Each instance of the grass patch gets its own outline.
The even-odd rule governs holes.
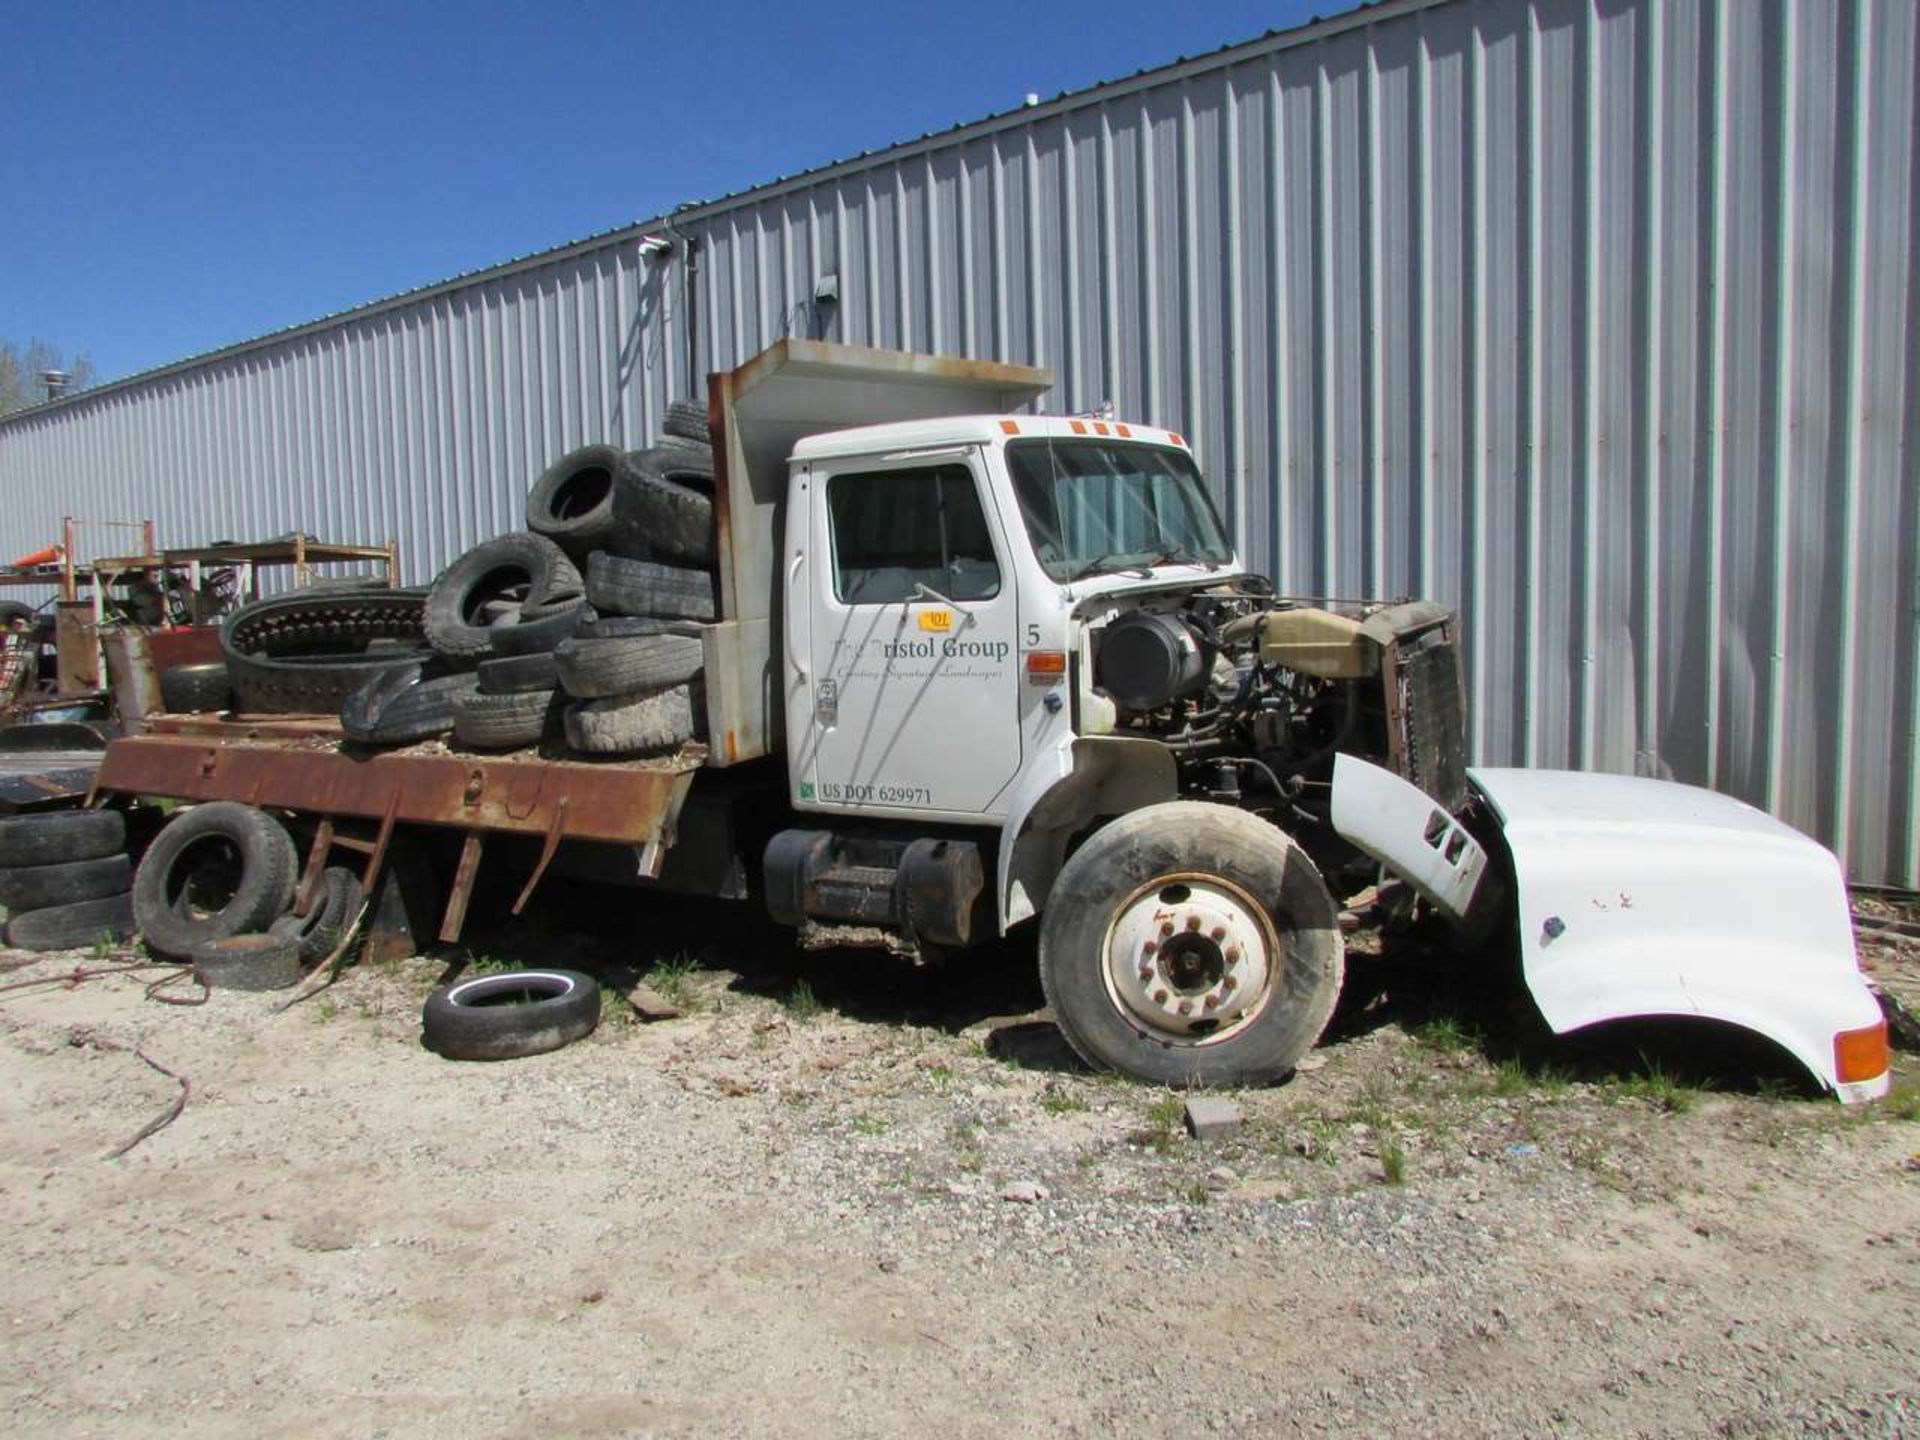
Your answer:
[[[854,1116],[850,1124],[855,1133],[869,1137],[877,1137],[887,1133],[889,1126],[885,1120],[869,1113],[862,1112]]]
[[[1641,1073],[1615,1079],[1611,1086],[1623,1098],[1641,1100],[1662,1113],[1676,1114],[1683,1113],[1693,1108],[1698,1092],[1683,1084],[1664,1067],[1643,1057],[1645,1068]]]
[[[625,991],[602,981],[599,986],[603,1016],[616,1016],[625,1021],[632,1022],[637,1019],[637,1014]]]
[[[646,976],[646,982],[661,995],[673,1003],[686,1008],[692,1001],[693,981],[700,968],[691,953],[683,951],[671,957],[656,959]]]
[[[802,1022],[810,1021],[818,1017],[823,1008],[807,980],[800,980],[795,983],[783,1002],[786,1009],[793,1018]]]
[[[1390,1186],[1400,1186],[1405,1182],[1407,1163],[1406,1152],[1396,1132],[1390,1129],[1374,1132],[1380,1155],[1383,1182]]]
[[[1454,1016],[1439,1016],[1415,1026],[1409,1031],[1412,1037],[1421,1047],[1440,1053],[1453,1054],[1475,1049],[1479,1043],[1479,1035]]]
[[[468,978],[510,972],[520,967],[510,960],[490,954],[475,954],[469,951],[463,962],[462,971]]]
[[[979,1129],[969,1120],[955,1120],[949,1128],[949,1139],[955,1151],[955,1166],[965,1173],[980,1173],[984,1168],[984,1158],[979,1148]]]
[[[1070,1092],[1050,1085],[1040,1097],[1041,1108],[1047,1113],[1056,1115],[1088,1111],[1089,1107],[1086,1102]]]
[[[1920,1085],[1913,1082],[1902,1082],[1891,1090],[1881,1103],[1882,1110],[1891,1119],[1908,1122],[1920,1121]]]

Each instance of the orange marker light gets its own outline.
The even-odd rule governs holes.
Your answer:
[[[1070,428],[1073,433],[1083,435],[1087,433],[1086,427],[1083,422],[1073,419],[1070,423]]]
[[[1127,425],[1115,422],[1114,428],[1117,434],[1122,438],[1131,438],[1131,432]]]
[[[1101,436],[1105,436],[1109,434],[1109,430],[1107,425],[1101,422],[1096,421],[1093,426],[1095,433]]]
[[[1026,659],[1027,676],[1030,683],[1049,685],[1057,683],[1064,678],[1067,666],[1067,658],[1064,651],[1050,650],[1036,650],[1028,652]]]
[[[999,423],[1001,430],[1008,435],[1018,435],[1020,431],[1017,423],[1010,419],[1002,419]]]
[[[1168,432],[1168,436],[1171,443],[1182,448],[1187,448],[1187,442],[1179,433],[1173,432]]]
[[[1834,1041],[1836,1072],[1840,1082],[1849,1083],[1873,1079],[1886,1072],[1889,1067],[1889,1056],[1887,1026],[1883,1020],[1875,1025],[1836,1034]]]

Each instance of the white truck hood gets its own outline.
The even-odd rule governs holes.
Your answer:
[[[1842,1075],[1840,1038],[1885,1024],[1857,964],[1844,877],[1834,854],[1775,818],[1730,797],[1692,786],[1616,775],[1496,768],[1468,770],[1470,782],[1498,817],[1511,858],[1525,979],[1546,1021],[1558,1033],[1629,1016],[1678,1015],[1717,1019],[1764,1034],[1789,1051],[1845,1101],[1886,1094],[1890,1075]]]

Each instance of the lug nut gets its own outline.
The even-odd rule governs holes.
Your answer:
[[[1164,989],[1160,989],[1155,991],[1152,998],[1156,1004],[1164,1005],[1167,1001],[1169,997],[1168,992]]]
[[[1184,1016],[1191,1014],[1193,1008],[1191,1000],[1184,1000],[1179,1003],[1178,1009],[1178,1013]]]
[[[1210,938],[1217,942],[1225,939],[1227,932],[1226,927],[1222,925],[1215,925],[1210,932]]]
[[[1186,929],[1190,932],[1196,932],[1200,930],[1202,923],[1201,917],[1196,914],[1190,914],[1186,920]]]
[[[1155,953],[1158,947],[1156,940],[1149,938],[1143,942],[1142,952],[1143,956],[1149,956]]]
[[[1155,976],[1155,972],[1152,966],[1144,965],[1139,969],[1139,978],[1144,983],[1151,983]]]
[[[1204,997],[1203,1002],[1204,1008],[1209,1011],[1215,1010],[1218,1006],[1220,1002],[1220,997],[1210,993]]]
[[[1175,926],[1171,920],[1162,921],[1160,928],[1160,933],[1162,937],[1169,937],[1173,935],[1175,931]]]
[[[1229,975],[1222,980],[1222,990],[1229,992],[1237,988],[1239,982],[1236,977]]]
[[[1228,945],[1224,952],[1224,959],[1228,965],[1237,964],[1241,957],[1241,948],[1237,945]]]

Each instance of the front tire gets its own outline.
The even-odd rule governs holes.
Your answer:
[[[1295,841],[1262,819],[1221,805],[1174,801],[1133,812],[1095,832],[1065,864],[1049,896],[1039,944],[1041,981],[1065,1039],[1088,1064],[1159,1084],[1183,1087],[1266,1085],[1285,1077],[1315,1043],[1331,1016],[1343,979],[1343,949],[1336,904],[1317,868]]]

